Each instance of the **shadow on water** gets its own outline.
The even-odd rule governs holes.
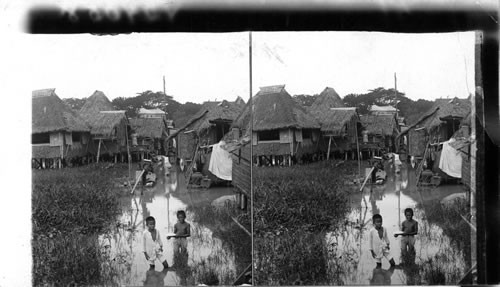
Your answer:
[[[211,285],[222,284],[231,285],[239,274],[249,263],[251,256],[250,244],[242,248],[249,254],[241,255],[241,251],[237,254],[230,244],[226,244],[225,238],[218,236],[220,232],[215,218],[209,218],[201,222],[197,220],[201,215],[196,213],[203,208],[210,208],[213,201],[222,197],[234,194],[231,188],[219,188],[188,190],[183,179],[184,175],[179,171],[174,169],[169,176],[159,177],[156,185],[151,188],[144,188],[139,185],[134,194],[122,198],[122,214],[118,219],[118,223],[112,232],[102,235],[100,239],[108,254],[110,264],[109,269],[114,271],[112,275],[117,284],[139,286],[154,286],[191,285],[204,284]],[[154,269],[150,269],[142,251],[142,234],[146,227],[145,219],[150,215],[156,218],[156,229],[160,232],[165,257],[171,267],[167,270],[163,270],[161,263],[157,262]],[[187,241],[187,248],[174,251],[174,239],[167,240],[166,234],[173,233],[174,225],[177,221],[176,214],[178,210],[185,210],[187,215],[186,221],[191,224],[191,236]],[[240,228],[235,225],[228,228],[236,229]]]
[[[435,211],[443,198],[455,193],[464,193],[464,188],[460,185],[445,185],[434,188],[416,188],[414,170],[404,164],[398,174],[390,165],[386,169],[388,177],[384,185],[366,186],[362,192],[354,191],[351,197],[351,211],[343,228],[336,234],[327,234],[326,241],[328,246],[332,246],[329,250],[330,265],[334,266],[333,270],[339,271],[339,281],[348,285],[371,284],[376,285],[437,284],[457,284],[466,271],[465,248],[459,244],[455,244],[454,239],[447,230],[447,221],[436,217],[445,217]],[[387,260],[383,259],[381,268],[377,268],[370,252],[368,232],[373,227],[371,217],[377,213],[383,216],[383,226],[387,229],[389,237],[391,254],[397,264],[397,268],[391,268]],[[404,208],[414,208],[414,218],[419,224],[419,233],[416,237],[415,249],[417,253],[413,256],[403,255],[400,246],[401,237],[395,238],[392,233],[400,230],[401,222],[405,220],[404,213]],[[470,236],[470,230],[464,229],[469,234],[463,234],[462,239]]]

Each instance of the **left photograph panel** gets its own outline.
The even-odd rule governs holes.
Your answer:
[[[32,128],[31,133],[32,155],[32,285],[97,285],[148,286],[243,285],[252,283],[251,191],[250,116],[245,107],[250,104],[248,33],[195,33],[143,34],[115,36],[73,35],[31,35],[38,54],[32,61]]]

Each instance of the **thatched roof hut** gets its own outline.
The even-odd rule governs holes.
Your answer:
[[[167,128],[165,122],[162,118],[134,118],[129,120],[131,127],[135,134],[139,137],[157,139],[159,139],[165,136],[167,132]]]
[[[326,87],[317,97],[313,103],[308,109],[308,112],[317,118],[321,117],[323,113],[333,108],[340,108],[345,106],[337,92],[331,87]]]
[[[114,111],[115,109],[109,100],[102,91],[96,90],[85,102],[85,103],[80,110],[80,115],[86,120],[88,120],[102,111]]]
[[[141,107],[138,112],[138,117],[141,118],[163,118],[165,117],[167,113],[164,111],[158,108],[153,109],[149,109],[143,108]]]
[[[424,128],[427,132],[431,132],[431,131],[439,126],[446,120],[460,120],[464,118],[471,110],[471,104],[469,99],[460,99],[456,97],[452,99],[436,99],[435,102],[428,112],[421,116],[416,122],[409,126],[408,130],[415,128]]]
[[[342,136],[347,132],[346,128],[346,124],[352,121],[357,123],[359,120],[359,116],[355,107],[346,107],[344,108],[331,108],[320,113],[316,113],[319,122],[321,126],[321,132],[333,136]]]
[[[91,118],[87,121],[91,128],[91,135],[96,136],[102,136],[108,138],[112,138],[117,137],[115,127],[122,125],[128,126],[128,120],[125,114],[125,111],[102,111]]]
[[[387,136],[398,135],[398,124],[394,114],[392,115],[378,114],[380,115],[362,115],[360,118],[365,131],[370,135],[376,135]]]
[[[41,90],[36,90],[32,92],[32,133],[45,133],[61,131],[72,132],[86,132],[91,131],[89,127],[81,117],[70,109],[56,94],[54,89],[45,89]]]
[[[392,106],[383,106],[374,105],[370,106],[369,110],[371,114],[383,114],[387,115],[392,114],[396,114],[398,110],[398,109]]]
[[[238,96],[234,103],[238,105],[242,108],[246,105],[245,101],[239,96]]]
[[[286,90],[284,84],[275,86],[261,87],[259,92],[253,97],[253,131],[262,131],[288,128],[307,129],[319,129],[320,125],[313,116],[308,114],[303,107],[297,104]]]
[[[405,134],[409,134],[409,154],[413,156],[423,156],[428,143],[435,143],[447,140],[452,137],[453,133],[459,129],[460,121],[470,113],[471,109],[470,99],[464,99],[454,98],[452,99],[436,99],[435,102],[428,112],[422,116],[406,130],[397,135],[396,140],[405,135]]]
[[[210,101],[204,102],[199,111],[191,118],[199,118],[188,127],[189,130],[194,130],[199,136],[205,133],[218,122],[223,123],[230,125],[238,116],[241,112],[244,107],[239,104],[223,100],[222,102]]]

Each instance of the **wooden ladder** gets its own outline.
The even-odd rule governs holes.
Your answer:
[[[427,157],[430,150],[429,148],[431,143],[431,141],[430,139],[427,143],[422,160],[420,162],[417,167],[416,174],[416,186],[418,186],[420,181],[422,172],[423,172],[423,168],[425,160]]]
[[[194,155],[191,162],[188,167],[187,172],[185,176],[186,182],[186,186],[188,186],[190,182],[191,177],[193,173],[193,167],[196,162],[196,158],[199,152],[200,147],[200,143],[198,142],[196,147]]]

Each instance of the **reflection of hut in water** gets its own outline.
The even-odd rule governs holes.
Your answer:
[[[361,116],[361,122],[363,126],[362,136],[362,140],[360,140],[360,147],[361,151],[371,153],[369,154],[379,153],[381,149],[383,149],[388,152],[393,152],[395,147],[395,139],[399,132],[399,127],[396,116],[395,114],[372,114],[370,115],[365,115]]]
[[[206,159],[205,152],[197,152],[200,148],[202,149],[219,142],[225,134],[229,132],[231,124],[240,113],[242,109],[241,103],[231,102],[224,100],[221,102],[207,102],[203,103],[201,108],[181,130],[184,130],[177,135],[178,158],[182,159],[184,162],[191,163],[194,158],[198,166],[198,170],[201,170],[201,166],[205,163]]]
[[[122,162],[126,159],[127,149],[127,137],[130,131],[129,123],[124,111],[116,111],[107,97],[100,91],[95,91],[93,95],[88,98],[80,111],[81,116],[91,128],[91,134],[94,148],[92,152],[98,162],[101,157],[113,158],[116,163],[119,155]]]
[[[90,141],[90,128],[81,117],[71,110],[56,94],[54,89],[46,89],[42,90],[37,90],[32,92],[32,168],[60,168],[67,164],[73,164],[82,163],[88,159],[87,157]]]
[[[284,85],[275,86],[261,87],[259,92],[253,98],[253,124],[252,129],[253,161],[259,165],[291,165],[294,160],[303,156],[314,153],[318,150],[317,146],[320,140],[319,131],[320,126],[313,116],[307,113],[304,108],[297,104],[284,88]],[[247,105],[246,109],[250,110],[251,106]]]

